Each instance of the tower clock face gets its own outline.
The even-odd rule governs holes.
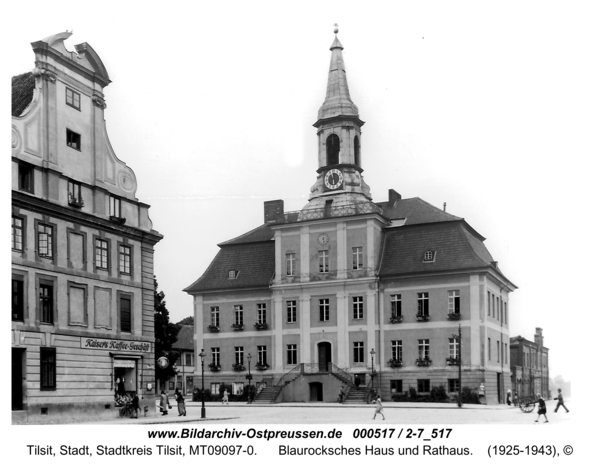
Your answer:
[[[331,190],[335,190],[341,186],[343,182],[343,175],[341,171],[337,169],[330,169],[325,176],[324,182],[327,188]]]
[[[324,245],[328,243],[329,239],[328,235],[326,233],[322,233],[318,236],[317,240],[320,245]]]

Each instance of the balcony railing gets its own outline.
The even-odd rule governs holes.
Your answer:
[[[84,202],[82,198],[74,196],[73,194],[69,192],[68,195],[68,204],[73,207],[80,208],[84,207]]]
[[[341,217],[374,213],[382,215],[383,211],[381,207],[370,202],[360,203],[339,206],[334,206],[315,209],[310,209],[299,211],[294,211],[280,214],[274,223],[281,224],[285,224],[317,219]]]
[[[418,366],[430,366],[432,362],[430,358],[428,357],[420,357],[416,359],[415,364]]]
[[[403,318],[403,316],[401,315],[392,315],[390,318],[390,323],[398,323],[402,322]]]
[[[417,321],[421,321],[426,322],[424,321],[429,321],[429,315],[427,314],[417,314],[416,317]]]

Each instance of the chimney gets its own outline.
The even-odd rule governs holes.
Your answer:
[[[273,200],[269,201],[264,201],[264,224],[276,222],[284,213],[284,200]]]
[[[536,333],[534,339],[535,343],[539,346],[539,348],[543,347],[543,341],[542,328],[538,328],[540,327],[536,328]]]
[[[401,200],[401,195],[394,190],[395,189],[390,189],[388,190],[389,196],[389,204],[394,205],[399,200]]]

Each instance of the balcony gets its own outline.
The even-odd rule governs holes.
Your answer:
[[[234,331],[240,331],[244,330],[244,325],[242,324],[232,324],[232,326],[231,326]]]
[[[212,372],[218,372],[222,369],[221,368],[220,364],[213,363],[209,363],[208,366],[209,370]]]
[[[261,323],[258,322],[254,324],[255,329],[258,330],[267,330],[268,328],[268,324],[265,322],[263,322]]]
[[[430,318],[428,314],[416,314],[416,317],[417,321],[422,322],[424,322],[429,321],[429,317]]]
[[[68,195],[68,204],[73,207],[80,209],[84,206],[84,202],[82,198],[74,196],[73,194],[69,192]]]
[[[420,367],[425,366],[430,366],[432,362],[430,358],[428,357],[420,357],[416,359],[415,364]]]
[[[300,222],[308,220],[352,216],[362,214],[367,214],[374,213],[382,215],[383,211],[381,207],[371,202],[345,205],[299,211],[295,211],[279,214],[275,222],[277,224],[284,224]]]
[[[401,315],[392,315],[390,318],[390,323],[394,324],[397,323],[401,323],[403,320],[403,316]]]
[[[208,325],[207,328],[211,333],[215,333],[220,331],[220,327],[216,325]]]
[[[246,369],[244,365],[239,363],[234,363],[232,366],[233,371],[240,372],[245,371]]]
[[[452,365],[456,366],[459,365],[459,359],[456,357],[447,357],[446,360],[447,365]]]
[[[449,320],[460,320],[461,318],[461,314],[459,313],[448,313],[448,315],[447,315]]]
[[[398,368],[402,366],[402,360],[398,359],[391,359],[387,361],[388,365],[389,366],[393,368]]]
[[[115,216],[112,215],[108,218],[113,222],[121,224],[124,224],[127,218]]]
[[[258,363],[255,365],[255,369],[258,371],[264,371],[270,368],[270,366],[266,363]]]

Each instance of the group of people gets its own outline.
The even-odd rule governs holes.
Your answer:
[[[538,423],[541,415],[543,415],[546,423],[548,423],[546,403],[539,392],[536,396],[536,402],[535,402],[538,406],[538,416],[535,422]],[[561,389],[558,389],[558,395],[553,399],[558,401],[554,411],[556,413],[560,407],[563,407],[568,414],[570,412],[565,405],[564,400]],[[514,395],[510,389],[507,392],[507,399],[506,401],[507,405],[511,405],[518,406],[518,396],[515,390]]]
[[[179,416],[186,416],[187,414],[186,408],[185,399],[183,395],[179,390],[180,389],[175,389],[175,399],[178,408]],[[162,389],[160,399],[160,405],[159,405],[162,416],[168,415],[168,410],[173,408],[172,407],[169,400],[168,394]]]

